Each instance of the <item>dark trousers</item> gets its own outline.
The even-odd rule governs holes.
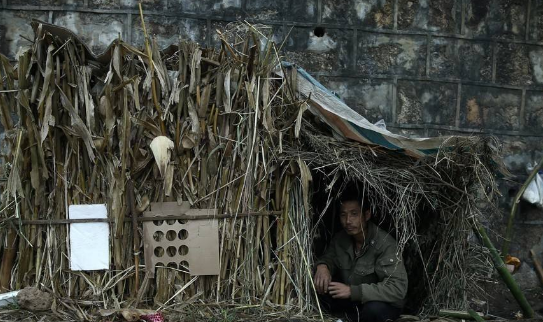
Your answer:
[[[333,299],[329,294],[319,296],[319,300],[321,307],[323,310],[340,318],[348,320],[352,322],[377,322],[394,321],[401,315],[401,309],[393,306],[387,302],[372,301],[364,303],[364,304],[345,299]]]

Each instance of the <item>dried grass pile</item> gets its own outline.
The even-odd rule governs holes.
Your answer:
[[[484,139],[463,140],[453,149],[443,150],[436,156],[419,160],[383,149],[335,139],[307,112],[307,99],[296,92],[293,72],[283,71],[287,78],[278,77],[274,70],[281,67],[278,47],[266,38],[266,29],[238,23],[222,33],[220,49],[206,48],[184,41],[161,52],[153,41],[143,52],[120,40],[113,43],[106,54],[96,57],[78,41],[58,28],[35,22],[36,37],[31,50],[20,52],[14,66],[2,55],[0,94],[0,117],[13,151],[8,161],[9,178],[1,199],[2,235],[2,286],[15,289],[36,284],[62,298],[73,298],[57,308],[59,312],[76,312],[80,318],[87,318],[84,305],[108,307],[131,305],[137,299],[167,306],[180,300],[226,301],[256,305],[286,305],[302,312],[315,309],[310,269],[313,261],[313,219],[311,207],[312,175],[321,175],[328,180],[331,201],[347,182],[359,181],[396,227],[399,245],[416,244],[417,256],[427,264],[424,284],[429,288],[428,307],[465,308],[466,290],[477,284],[489,267],[483,248],[468,242],[475,219],[482,216],[478,202],[492,199],[495,150]],[[224,218],[220,219],[220,276],[191,277],[179,266],[157,268],[156,280],[145,280],[139,241],[141,226],[133,227],[130,218],[140,214],[151,202],[188,200],[194,208],[217,208]],[[30,219],[66,220],[68,204],[106,203],[111,224],[111,270],[103,272],[71,272],[68,263],[67,225],[28,225]],[[168,165],[158,168],[151,150],[151,140],[164,135],[174,143]],[[429,220],[439,233],[421,235],[420,220]],[[422,218],[418,211],[422,207],[437,215],[433,218]]]
[[[317,177],[325,183],[328,197],[325,208],[314,215],[322,217],[344,189],[352,189],[353,183],[368,197],[373,208],[374,220],[394,235],[405,260],[410,278],[409,303],[422,306],[420,313],[430,314],[441,308],[466,309],[471,299],[486,299],[486,294],[481,285],[489,282],[494,284],[493,266],[487,249],[478,242],[478,235],[474,233],[474,227],[493,219],[499,213],[495,206],[495,199],[499,193],[496,188],[495,173],[508,173],[496,159],[498,142],[491,138],[472,137],[468,138],[450,138],[442,144],[453,148],[442,148],[434,157],[415,159],[404,154],[351,142],[339,142],[315,128],[314,123],[305,120],[299,144],[286,148],[287,160],[293,156],[304,161]]]

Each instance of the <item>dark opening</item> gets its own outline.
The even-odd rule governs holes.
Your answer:
[[[340,195],[342,179],[338,180],[332,189],[331,197],[326,189],[330,183],[328,178],[321,174],[312,172],[313,180],[313,194],[312,198],[313,212],[313,225],[317,225],[317,231],[315,236],[313,245],[316,258],[321,256],[334,235],[342,229],[339,219],[339,203],[337,199]],[[408,276],[409,284],[404,310],[404,314],[417,314],[421,308],[428,293],[427,286],[425,282],[424,267],[416,246],[414,243],[408,243],[405,247],[402,255]],[[389,233],[392,237],[396,237],[396,229],[392,217],[388,215],[377,206],[374,198],[378,197],[373,194],[370,198],[372,206],[372,217],[370,220],[380,228]],[[428,226],[434,221],[422,220],[418,220],[417,227],[417,231],[421,233],[428,231]],[[423,217],[427,217],[429,210],[421,208],[420,213]],[[362,183],[349,183],[347,189],[352,189],[353,185],[361,187]]]
[[[322,27],[319,26],[314,29],[314,35],[317,37],[323,37],[325,34],[325,29],[326,28]]]

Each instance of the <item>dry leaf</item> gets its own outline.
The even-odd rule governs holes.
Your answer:
[[[171,152],[174,147],[173,141],[168,138],[164,136],[158,136],[151,142],[150,147],[154,156],[160,172],[163,179],[166,175],[167,168],[169,164],[171,156]]]

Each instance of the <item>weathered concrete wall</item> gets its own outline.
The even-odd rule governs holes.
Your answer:
[[[496,135],[505,143],[505,162],[514,173],[524,174],[526,165],[543,157],[543,0],[231,0],[143,0],[147,28],[163,47],[184,37],[209,45],[219,44],[215,30],[239,18],[272,26],[274,39],[279,43],[284,43],[284,53],[288,60],[298,63],[339,95],[352,107],[374,122],[384,118],[388,128],[397,133],[418,136],[483,133]],[[28,24],[32,17],[74,29],[97,53],[118,37],[139,45],[143,44],[142,29],[136,0],[0,0],[0,52],[13,58],[19,46],[30,44],[24,37],[32,39],[32,31]],[[519,216],[517,228],[536,236],[543,231],[542,221]],[[526,247],[539,241],[534,237],[527,241],[519,241],[512,246],[526,260]],[[519,185],[502,182],[504,207]]]
[[[372,121],[384,119],[390,129],[397,132],[420,136],[459,133],[489,133],[497,135],[507,143],[507,163],[513,172],[522,173],[527,162],[533,162],[542,155],[543,117],[543,0],[290,0],[276,1],[254,0],[144,0],[144,6],[149,32],[155,35],[159,44],[164,46],[177,41],[179,37],[188,38],[210,46],[218,43],[215,29],[237,19],[246,19],[272,25],[275,40],[283,42],[286,58],[300,64],[343,98],[347,103]],[[97,53],[118,37],[139,45],[144,43],[136,0],[2,0],[0,10],[0,51],[13,58],[19,47],[30,43],[21,36],[32,38],[32,32],[28,24],[29,19],[36,18],[74,29]]]

